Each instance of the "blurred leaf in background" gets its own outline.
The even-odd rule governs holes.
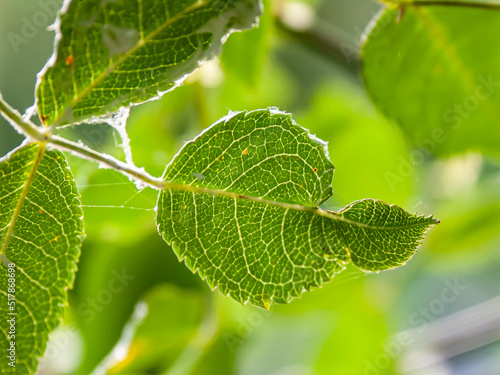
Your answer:
[[[420,147],[428,148],[431,153],[447,155],[467,151],[481,151],[498,156],[500,140],[500,129],[496,124],[500,111],[500,69],[500,52],[494,39],[487,36],[495,30],[500,30],[500,18],[497,10],[463,7],[418,7],[408,7],[399,21],[397,10],[391,9],[384,13],[369,35],[363,50],[363,74],[368,92],[382,112],[402,126],[412,143]],[[462,21],[466,18],[470,27],[464,30]]]

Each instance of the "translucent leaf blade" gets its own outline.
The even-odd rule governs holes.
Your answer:
[[[252,196],[285,203],[297,203],[316,208],[332,195],[331,183],[333,176],[334,167],[327,156],[327,145],[293,122],[290,115],[271,109],[250,112],[239,112],[230,115],[198,136],[195,141],[187,143],[169,166],[163,176],[165,180],[200,186],[211,187],[236,193],[245,192]]]
[[[242,303],[248,302],[268,309],[272,302],[286,303],[303,292],[330,280],[352,260],[361,269],[373,271],[383,270],[404,264],[415,253],[425,232],[436,223],[435,219],[410,215],[400,208],[378,201],[369,200],[356,202],[338,214],[316,208],[332,195],[333,166],[327,156],[325,145],[291,120],[290,116],[270,109],[230,115],[185,145],[165,171],[164,180],[181,185],[160,192],[157,219],[159,232],[191,270],[198,273],[212,287]]]
[[[348,249],[353,264],[363,270],[376,272],[402,266],[414,255],[428,229],[432,226],[440,222],[433,217],[419,216],[410,214],[398,206],[388,204],[382,201],[370,199],[366,199],[352,203],[338,213],[345,220],[337,221],[344,241]]]
[[[0,365],[2,374],[20,373],[31,374],[35,372],[37,365],[37,358],[43,355],[49,332],[57,326],[62,315],[63,308],[67,303],[67,289],[72,286],[83,237],[83,215],[74,181],[63,154],[53,151],[44,151],[43,146],[31,145],[20,149],[0,161],[0,237],[2,246],[0,272],[0,312],[5,318],[9,312],[16,312],[15,339],[8,339],[7,326],[2,323],[0,342],[3,348],[10,348],[10,342],[15,341],[17,359],[15,368],[9,367],[7,357],[3,355]],[[15,263],[15,294],[16,305],[12,311],[8,305],[9,279],[7,264]]]
[[[159,0],[120,0],[114,1],[72,0],[60,16],[57,53],[42,72],[37,89],[38,110],[42,121],[47,124],[79,121],[113,112],[120,107],[142,102],[156,97],[176,86],[203,61],[211,58],[218,54],[222,43],[231,31],[245,29],[254,25],[260,12],[259,0],[189,0],[181,1]]]

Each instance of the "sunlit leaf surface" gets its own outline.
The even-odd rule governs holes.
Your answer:
[[[63,154],[53,151],[45,151],[44,145],[31,145],[20,149],[0,161],[0,234],[2,263],[0,267],[0,311],[2,319],[15,318],[15,325],[1,323],[0,346],[6,349],[10,347],[10,342],[14,342],[16,357],[15,368],[11,367],[5,351],[0,361],[1,374],[33,374],[37,366],[37,358],[43,355],[49,332],[57,326],[62,315],[63,308],[67,303],[67,289],[72,286],[83,237],[83,215],[74,181]],[[11,337],[10,327],[14,327],[15,337]],[[8,301],[16,301],[13,305]]]
[[[180,1],[158,0],[123,0],[111,1],[89,0],[72,0],[60,17],[60,39],[54,61],[49,62],[46,70],[42,72],[37,90],[38,108],[42,121],[47,124],[79,121],[90,117],[108,114],[123,106],[142,102],[155,97],[175,87],[203,61],[211,58],[219,53],[221,45],[231,31],[249,28],[256,23],[260,8],[258,0],[184,0]]]
[[[374,200],[357,201],[337,213],[316,208],[332,196],[333,166],[328,158],[325,144],[292,121],[290,115],[271,110],[234,113],[213,126],[185,146],[167,168],[164,175],[164,180],[189,185],[185,190],[166,190],[160,193],[157,221],[160,233],[191,270],[196,271],[213,287],[243,303],[249,301],[256,305],[268,308],[272,302],[286,303],[303,292],[330,280],[351,261],[362,270],[379,271],[402,265],[414,255],[424,234],[437,220],[433,218],[411,215],[398,207]]]

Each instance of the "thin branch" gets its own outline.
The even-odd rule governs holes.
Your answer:
[[[155,189],[165,189],[165,182],[159,178],[154,177],[142,170],[132,165],[123,162],[109,155],[103,154],[89,148],[84,145],[64,139],[64,138],[55,135],[51,137],[46,141],[60,151],[67,151],[79,157],[90,161],[99,163],[101,165],[117,171],[137,181],[139,181]]]
[[[45,142],[49,136],[49,134],[41,128],[38,127],[34,124],[28,121],[23,120],[21,115],[6,102],[0,93],[0,112],[4,118],[8,121],[15,130],[22,135],[26,136],[40,142]]]
[[[165,184],[161,179],[153,177],[146,172],[137,168],[134,166],[123,162],[108,155],[102,154],[87,147],[85,145],[70,141],[52,134],[45,128],[41,128],[28,121],[23,120],[21,115],[8,104],[0,94],[0,112],[16,131],[25,136],[38,142],[48,143],[60,151],[67,151],[87,160],[98,163],[105,166],[118,171],[127,176],[135,180],[140,181],[156,189],[165,189]]]

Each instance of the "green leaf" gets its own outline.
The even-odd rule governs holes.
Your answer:
[[[156,97],[178,86],[186,76],[198,67],[200,63],[215,56],[229,33],[251,27],[255,23],[260,11],[259,0],[120,0],[112,1],[90,0],[72,0],[60,16],[57,52],[40,75],[37,91],[37,100],[39,115],[45,124],[82,121],[90,117],[109,114],[121,107],[143,102]]]
[[[500,113],[500,52],[494,39],[484,37],[500,31],[500,19],[498,10],[442,6],[408,6],[398,23],[397,11],[388,10],[381,15],[363,47],[363,74],[366,87],[377,107],[386,115],[400,124],[415,145],[429,153],[448,154],[472,150],[478,150],[498,155],[500,140],[500,128],[492,125],[496,123]],[[463,26],[467,19],[467,27]]]
[[[53,151],[45,151],[45,145],[36,144],[21,148],[0,161],[0,253],[3,263],[0,267],[0,313],[3,319],[0,337],[0,346],[5,350],[15,343],[16,367],[11,367],[4,351],[0,363],[1,374],[33,374],[37,366],[37,358],[43,355],[49,334],[58,324],[67,301],[67,289],[72,286],[83,237],[83,215],[74,181],[63,154]],[[10,326],[4,322],[12,316],[15,320],[15,337],[8,337]],[[13,280],[15,286],[14,290],[10,289]],[[13,312],[17,315],[6,315]],[[16,301],[10,305],[8,301]]]
[[[414,255],[424,234],[437,220],[431,217],[410,215],[402,209],[377,200],[365,200],[356,202],[337,213],[316,208],[332,196],[333,166],[328,158],[326,145],[292,121],[290,115],[271,110],[233,113],[185,145],[166,170],[164,176],[168,189],[160,192],[157,219],[159,232],[191,270],[200,274],[212,288],[219,287],[220,291],[241,303],[249,302],[268,309],[272,302],[286,303],[303,292],[330,280],[351,261],[362,270],[379,271],[402,265]]]

